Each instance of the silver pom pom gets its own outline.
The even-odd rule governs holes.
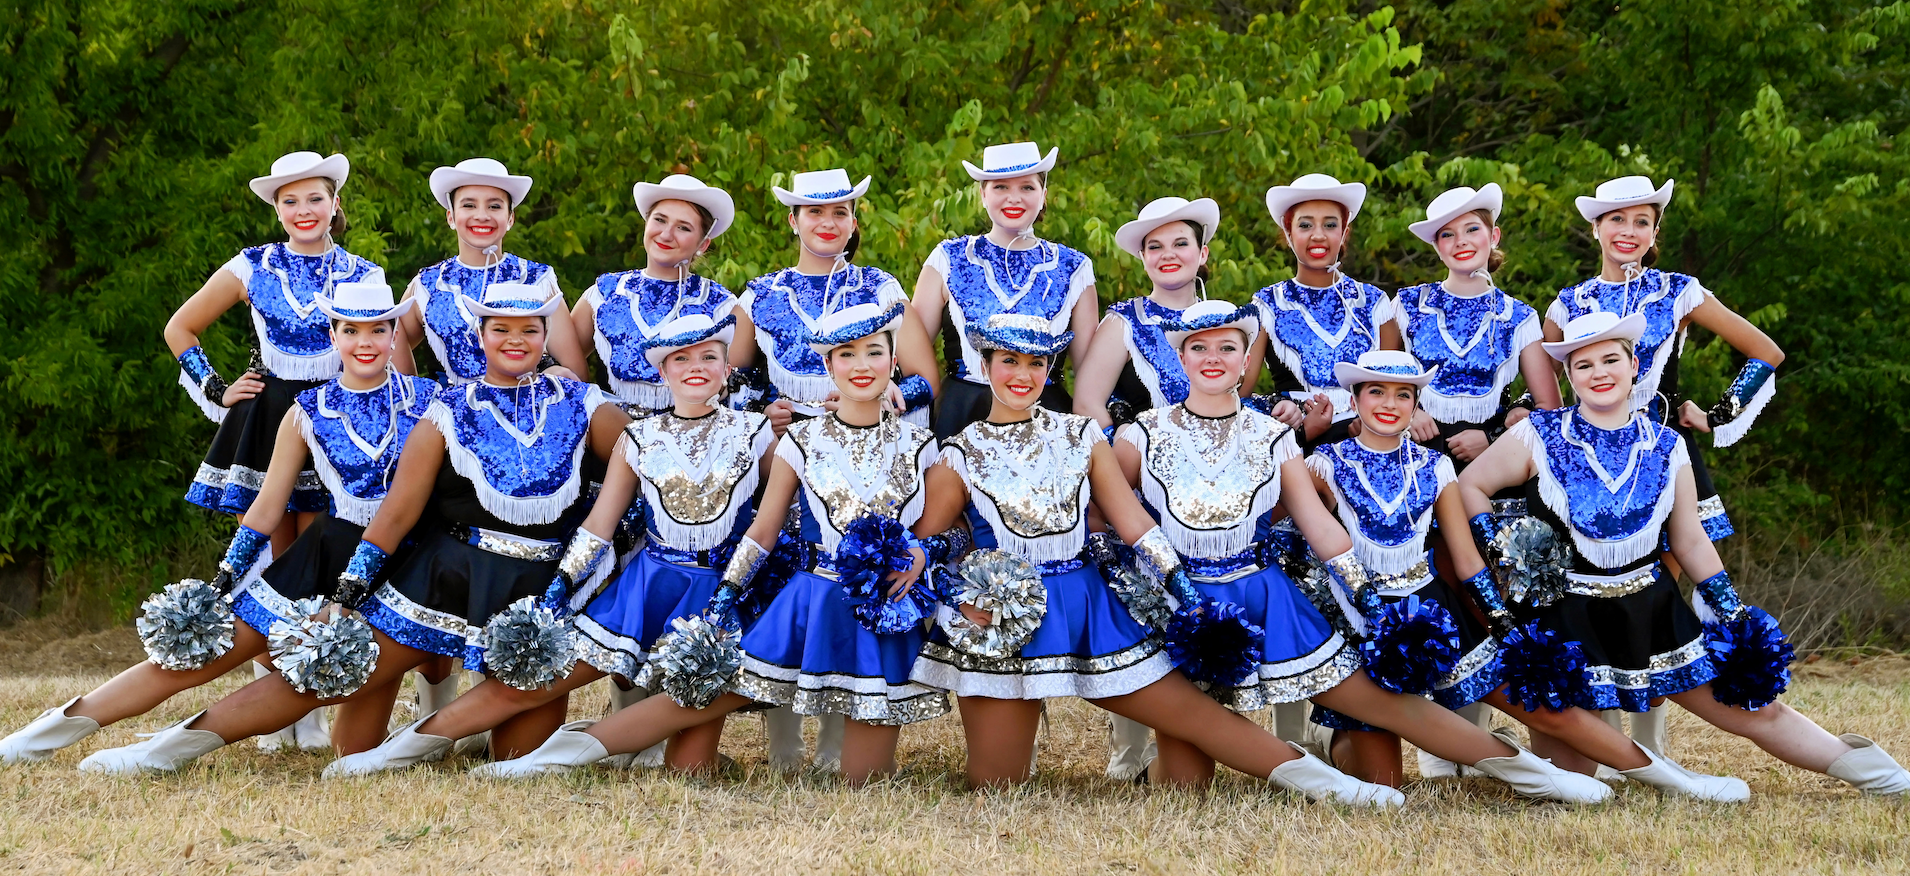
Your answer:
[[[324,599],[313,598],[293,602],[294,621],[281,620],[274,622],[268,635],[268,647],[279,673],[297,692],[314,694],[323,699],[334,699],[348,696],[360,689],[371,676],[379,654],[372,627],[356,615],[339,614],[329,622],[310,619],[324,606]]]
[[[535,598],[527,596],[514,602],[496,614],[485,627],[478,642],[484,650],[484,663],[491,676],[516,689],[529,691],[547,687],[569,675],[576,660],[575,643],[569,626]]]
[[[1564,595],[1568,583],[1566,573],[1574,565],[1575,557],[1569,541],[1559,538],[1554,528],[1535,517],[1512,518],[1494,535],[1492,545],[1498,555],[1497,565],[1501,580],[1505,582],[1507,599],[1514,603],[1535,607],[1545,607],[1555,602]]]
[[[230,651],[234,643],[234,616],[224,594],[202,580],[188,578],[173,583],[147,598],[142,605],[142,615],[135,621],[138,634],[150,661],[164,669],[179,671],[197,670]]]
[[[1023,557],[994,549],[972,552],[960,565],[959,574],[947,583],[949,601],[959,605],[969,605],[992,616],[992,622],[985,626],[972,623],[959,611],[944,613],[942,628],[954,650],[985,659],[1003,659],[1014,656],[1031,638],[1045,616],[1047,606],[1045,584],[1038,570]]]
[[[1325,618],[1332,627],[1348,639],[1356,639],[1360,635],[1334,596],[1335,586],[1330,569],[1317,557],[1306,551],[1304,558],[1304,571],[1295,581],[1296,586],[1309,601]]]
[[[1156,631],[1164,631],[1172,617],[1172,609],[1168,602],[1165,590],[1150,578],[1128,565],[1109,566],[1110,577],[1107,582],[1110,588],[1120,599],[1135,620]]]
[[[729,688],[742,663],[739,631],[727,625],[716,623],[701,615],[672,619],[672,630],[657,639],[646,674],[652,668],[661,674],[659,689],[680,705],[694,709],[706,708]]]

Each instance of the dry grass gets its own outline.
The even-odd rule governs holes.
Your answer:
[[[520,785],[479,783],[462,775],[468,761],[366,780],[319,782],[323,755],[262,754],[248,743],[227,748],[176,776],[145,779],[89,778],[72,769],[83,754],[182,719],[248,678],[249,671],[108,731],[45,764],[0,770],[0,871],[117,873],[548,872],[983,872],[987,873],[1262,872],[1904,872],[1910,869],[1910,805],[1856,795],[1833,781],[1779,765],[1747,745],[1674,714],[1671,737],[1681,759],[1693,768],[1737,774],[1752,783],[1754,802],[1734,809],[1665,800],[1648,791],[1622,788],[1616,804],[1579,810],[1522,802],[1485,782],[1414,784],[1404,813],[1378,815],[1303,804],[1238,775],[1226,776],[1210,794],[1177,793],[1115,785],[1101,778],[1103,720],[1084,703],[1057,701],[1037,783],[1015,792],[976,796],[960,788],[960,726],[952,717],[904,732],[901,777],[857,792],[818,776],[785,777],[765,767],[760,721],[735,718],[724,747],[741,766],[714,781],[598,770]],[[1899,753],[1910,754],[1910,660],[1898,656],[1851,665],[1823,660],[1801,668],[1791,701],[1834,730],[1864,732]],[[27,642],[0,649],[0,724],[9,729],[106,677],[104,671],[77,671],[51,657],[111,659],[130,637],[119,631],[83,643]],[[577,716],[600,713],[605,694],[595,687],[575,698]],[[66,676],[20,674],[55,667]]]

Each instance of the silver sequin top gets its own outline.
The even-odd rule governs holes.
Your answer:
[[[1291,428],[1251,408],[1221,418],[1202,417],[1179,405],[1145,411],[1119,435],[1142,454],[1141,488],[1177,551],[1191,557],[1226,557],[1251,547],[1258,522],[1280,500],[1280,465],[1300,454]]]
[[[619,443],[620,456],[639,477],[643,495],[650,508],[650,535],[668,547],[689,551],[711,550],[729,538],[739,512],[749,503],[760,476],[760,462],[774,437],[766,416],[720,407],[701,417],[685,418],[668,411],[629,423]]]
[[[854,520],[872,511],[896,517],[906,528],[922,516],[924,473],[939,457],[932,432],[885,413],[878,424],[862,428],[845,424],[832,413],[791,425],[775,453],[793,468],[801,484],[807,517],[816,523],[824,550],[835,551],[844,529]]]
[[[1091,497],[1088,479],[1093,448],[1106,442],[1098,426],[1089,418],[1035,408],[1031,420],[1005,424],[976,421],[943,443],[943,461],[961,475],[968,488],[971,506],[987,521],[1000,548],[1038,562],[1063,560],[1076,556],[1085,544],[1086,509]]]

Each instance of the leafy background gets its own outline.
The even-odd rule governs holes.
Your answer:
[[[1903,635],[1907,567],[1896,532],[1910,488],[1910,366],[1903,352],[1910,281],[1910,176],[1896,143],[1910,118],[1910,3],[1780,0],[1405,0],[1389,5],[1338,1],[810,2],[543,0],[504,2],[18,0],[0,32],[0,333],[0,573],[45,580],[53,609],[122,619],[151,586],[205,565],[229,528],[179,499],[213,430],[180,393],[159,331],[171,311],[235,250],[277,237],[274,217],[243,185],[287,150],[343,151],[352,158],[347,247],[386,266],[396,283],[455,246],[425,183],[431,168],[486,154],[536,178],[510,249],[555,266],[572,298],[599,274],[641,262],[630,183],[687,171],[732,191],[742,212],[704,269],[733,288],[792,257],[769,186],[794,171],[840,165],[877,179],[863,210],[866,261],[910,278],[935,240],[982,229],[985,220],[959,161],[990,143],[1029,138],[1063,148],[1042,233],[1095,256],[1103,304],[1146,291],[1139,264],[1114,250],[1111,231],[1154,196],[1214,196],[1223,206],[1210,293],[1238,301],[1292,269],[1261,199],[1266,187],[1312,170],[1367,182],[1374,192],[1356,226],[1348,272],[1390,288],[1437,277],[1438,260],[1405,229],[1444,187],[1498,181],[1507,191],[1504,287],[1538,306],[1595,268],[1596,249],[1570,200],[1616,174],[1677,178],[1660,265],[1693,273],[1787,349],[1781,397],[1745,443],[1712,459],[1741,530],[1726,558],[1806,597],[1832,579],[1870,608],[1831,611],[1835,638],[1860,644]],[[1699,331],[1686,351],[1686,389],[1708,399],[1736,368],[1730,352]],[[213,361],[230,373],[243,364],[244,324],[235,311],[205,338]]]

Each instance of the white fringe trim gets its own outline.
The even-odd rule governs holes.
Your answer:
[[[475,453],[458,442],[449,408],[441,396],[433,400],[424,417],[436,426],[444,438],[448,458],[458,474],[471,482],[481,506],[488,512],[506,522],[518,525],[534,525],[554,522],[581,494],[581,462],[589,443],[588,424],[572,454],[570,477],[554,492],[544,496],[514,497],[497,490],[485,477],[483,465]],[[610,403],[597,387],[591,385],[584,396],[586,411],[593,414],[597,407]],[[559,383],[556,392],[564,392]]]
[[[186,391],[191,399],[213,423],[223,423],[229,409],[213,403],[204,395],[200,387],[192,381],[183,368],[179,371],[178,382]]]
[[[624,381],[606,372],[612,390],[619,401],[650,410],[659,410],[674,406],[674,397],[667,385],[650,383],[639,381]]]
[[[1720,620],[1719,616],[1699,589],[1694,588],[1691,597],[1691,605],[1700,622],[1707,625]]]
[[[759,330],[759,345],[766,351],[765,357],[771,382],[785,396],[796,402],[820,405],[837,387],[830,375],[800,375],[786,369],[773,354],[774,347],[763,344],[760,338],[768,336],[766,332]]]
[[[382,499],[364,499],[351,494],[344,486],[341,478],[320,445],[314,433],[314,426],[302,405],[295,404],[292,410],[299,432],[308,447],[314,469],[331,497],[335,515],[361,526],[367,526],[382,504]],[[387,448],[387,452],[396,452],[400,448]]]
[[[1777,380],[1777,374],[1772,374],[1738,417],[1729,423],[1719,425],[1713,429],[1713,447],[1728,447],[1740,440],[1748,431],[1760,412],[1764,409],[1775,395]]]
[[[1428,386],[1422,393],[1419,402],[1421,407],[1438,422],[1447,424],[1456,423],[1482,423],[1497,415],[1503,393],[1504,384],[1486,395],[1476,396],[1458,396],[1444,395]]]
[[[452,365],[444,342],[440,335],[434,330],[426,317],[430,308],[434,289],[428,289],[414,277],[412,286],[418,290],[413,294],[418,303],[414,306],[417,311],[424,329],[423,333],[429,345],[446,376],[458,382],[468,382],[482,377],[481,373],[475,378],[468,378],[456,372]],[[467,325],[475,333],[476,327],[472,322],[470,313],[459,306],[459,313],[464,316]],[[455,290],[447,290],[447,293],[459,297],[463,297]]]
[[[1347,500],[1334,476],[1335,462],[1325,454],[1316,452],[1305,459],[1308,468],[1328,483],[1336,498],[1336,515],[1346,530],[1353,545],[1353,553],[1369,571],[1388,576],[1400,575],[1425,559],[1426,549],[1424,544],[1434,507],[1430,505],[1414,523],[1415,535],[1404,544],[1396,546],[1381,545],[1365,535],[1360,527],[1358,514]]]
[[[1206,558],[1225,557],[1242,552],[1252,545],[1258,521],[1278,503],[1281,495],[1280,465],[1297,454],[1297,447],[1291,439],[1291,430],[1283,430],[1269,451],[1274,463],[1269,478],[1256,486],[1250,507],[1242,520],[1228,527],[1216,529],[1198,529],[1187,526],[1174,514],[1166,485],[1156,475],[1149,464],[1148,435],[1138,422],[1124,428],[1117,436],[1117,441],[1125,441],[1138,449],[1142,457],[1142,492],[1160,515],[1159,525],[1177,551],[1187,556]]]
[[[263,314],[253,307],[251,313],[255,328],[259,351],[266,367],[276,376],[285,380],[325,380],[337,375],[342,369],[342,360],[338,350],[329,347],[323,352],[314,356],[299,356],[279,350],[270,342]]]
[[[965,457],[959,451],[941,454],[941,462],[956,472],[968,487],[970,501],[991,527],[999,549],[1021,556],[1033,563],[1067,560],[1078,555],[1086,543],[1086,508],[1089,502],[1087,484],[1081,489],[1080,508],[1076,523],[1067,531],[1032,537],[1019,535],[1007,528],[993,499],[973,484],[965,463]]]
[[[1571,524],[1569,496],[1550,468],[1543,441],[1527,418],[1507,431],[1506,435],[1522,442],[1528,449],[1539,483],[1542,500],[1566,526],[1580,555],[1600,569],[1615,569],[1659,552],[1661,530],[1673,507],[1676,495],[1675,478],[1678,471],[1691,465],[1688,453],[1681,436],[1674,446],[1666,473],[1667,483],[1658,498],[1652,512],[1638,532],[1624,538],[1608,540],[1587,536]]]

